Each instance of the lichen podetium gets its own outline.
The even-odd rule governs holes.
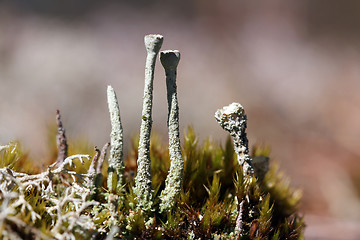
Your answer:
[[[168,50],[160,52],[160,60],[165,70],[166,76],[168,107],[168,119],[167,123],[168,127],[169,143],[169,152],[171,163],[169,173],[165,182],[165,188],[162,192],[160,198],[161,199],[160,208],[161,212],[169,210],[174,206],[176,198],[181,192],[181,185],[183,180],[184,162],[181,152],[180,142],[179,125],[179,109],[177,95],[177,88],[176,84],[177,68],[180,58],[180,52],[176,50]]]
[[[152,123],[152,111],[153,89],[154,72],[156,59],[162,45],[163,39],[162,35],[155,34],[145,35],[144,41],[147,53],[145,71],[145,82],[142,115],[138,153],[137,166],[137,174],[135,180],[134,193],[136,194],[138,202],[138,207],[146,212],[151,209],[153,202],[153,191],[151,175],[150,148],[150,138]]]
[[[249,157],[248,141],[245,130],[247,126],[247,118],[244,109],[241,104],[235,102],[231,104],[220,109],[215,113],[215,117],[217,121],[223,129],[229,132],[233,139],[234,147],[238,159],[239,165],[243,167],[244,173],[248,175],[253,173],[253,168],[250,155]]]
[[[107,88],[107,93],[108,105],[110,116],[111,127],[110,142],[110,156],[108,162],[109,162],[107,184],[108,188],[110,192],[114,192],[118,191],[122,188],[123,182],[123,173],[124,169],[123,154],[123,130],[120,115],[120,111],[116,94],[113,88],[109,85]]]

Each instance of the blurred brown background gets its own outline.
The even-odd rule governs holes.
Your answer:
[[[217,109],[236,100],[244,106],[248,115],[248,133],[250,144],[266,144],[272,146],[272,156],[291,179],[293,185],[304,189],[302,208],[307,224],[306,239],[360,239],[360,233],[360,103],[360,1],[311,0],[299,1],[217,1],[213,0],[157,1],[134,1],[10,0],[0,2],[0,144],[19,139],[33,157],[41,159],[47,155],[47,127],[54,122],[56,109],[60,109],[68,138],[87,137],[92,144],[100,146],[107,142],[110,129],[106,99],[106,85],[110,84],[117,90],[126,140],[138,132],[141,117],[145,55],[143,40],[144,34],[157,33],[164,35],[163,49],[179,49],[182,55],[178,70],[178,86],[182,128],[192,124],[202,139],[209,136],[221,144],[227,135],[217,124],[212,115]],[[167,103],[163,68],[158,62],[155,76],[153,113],[154,129],[166,138]]]

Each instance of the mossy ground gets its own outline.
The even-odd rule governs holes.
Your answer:
[[[177,201],[176,207],[170,212],[159,213],[159,195],[164,186],[170,163],[167,146],[153,136],[151,144],[151,159],[152,181],[155,192],[154,204],[150,212],[145,213],[137,208],[136,197],[132,191],[136,170],[137,148],[137,139],[135,138],[125,163],[125,184],[122,191],[108,192],[106,185],[106,165],[103,169],[100,182],[94,187],[87,186],[84,179],[91,161],[82,164],[75,162],[76,167],[68,168],[84,175],[79,175],[75,180],[65,171],[52,179],[55,191],[52,197],[61,200],[67,187],[79,183],[91,193],[84,199],[74,193],[74,199],[87,202],[98,202],[83,208],[79,213],[75,202],[69,201],[62,205],[62,211],[58,210],[57,214],[65,215],[74,212],[78,213],[77,218],[88,222],[89,229],[84,229],[84,225],[67,222],[65,217],[60,224],[57,217],[49,214],[48,210],[56,204],[43,196],[42,190],[34,187],[25,190],[25,199],[32,206],[24,210],[19,205],[0,219],[0,235],[17,236],[21,239],[47,239],[58,238],[64,233],[64,238],[87,239],[93,238],[104,239],[111,232],[116,232],[113,236],[120,239],[303,239],[304,224],[296,209],[302,194],[290,188],[288,181],[278,172],[278,167],[271,163],[269,171],[261,181],[252,177],[244,176],[241,168],[238,164],[231,140],[227,140],[223,147],[207,140],[200,144],[193,130],[189,128],[182,142],[182,152],[185,163],[182,192]],[[22,154],[17,145],[11,145],[0,151],[0,169],[5,171],[6,167],[18,172],[32,174],[40,170],[32,168],[32,160],[28,159],[26,154]],[[80,143],[70,144],[70,152],[94,154],[91,148]],[[267,156],[270,151],[266,148],[254,147],[253,157],[263,155]],[[5,207],[4,189],[1,188],[0,207]],[[235,230],[238,226],[241,213],[241,235],[236,234]],[[31,219],[31,211],[36,212],[41,218]],[[0,186],[5,186],[6,179],[1,175]],[[54,161],[56,158],[56,145],[53,143]],[[19,192],[18,187],[12,187],[11,192]],[[111,205],[109,199],[115,199],[115,204]],[[116,211],[109,211],[115,207]]]

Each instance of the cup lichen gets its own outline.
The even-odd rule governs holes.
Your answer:
[[[151,172],[150,147],[150,138],[152,123],[152,112],[153,90],[153,84],[155,65],[156,59],[163,42],[163,36],[158,34],[151,34],[145,36],[144,40],[147,53],[145,69],[145,82],[143,102],[142,117],[140,131],[137,165],[137,174],[135,180],[134,192],[137,196],[138,200],[138,207],[148,212],[152,208],[153,200],[153,190]]]
[[[177,95],[177,86],[176,84],[177,68],[180,58],[180,52],[176,50],[168,50],[160,52],[160,60],[165,70],[166,76],[167,95],[168,105],[168,119],[167,123],[168,127],[169,143],[169,152],[171,163],[169,173],[165,182],[165,188],[162,192],[160,198],[161,199],[160,208],[161,212],[169,210],[175,205],[175,199],[181,192],[181,185],[183,180],[184,162],[181,152],[179,126],[179,109]]]

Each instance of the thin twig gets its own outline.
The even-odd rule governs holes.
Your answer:
[[[235,234],[235,237],[236,235],[237,239],[239,239],[243,231],[243,206],[245,202],[245,200],[242,200],[239,205],[238,215],[236,219],[236,225],[234,230]]]
[[[95,154],[89,167],[88,174],[94,174],[96,173],[96,169],[95,167],[97,163],[100,156],[100,151],[97,147],[97,146],[94,147],[95,153]]]
[[[106,156],[107,149],[109,148],[110,144],[109,142],[105,144],[102,149],[101,152],[99,159],[97,163],[96,172],[98,174],[102,172],[103,164],[105,160]]]
[[[67,158],[68,154],[68,146],[64,128],[62,123],[61,118],[60,112],[58,109],[56,112],[56,120],[58,128],[57,136],[56,136],[58,152],[57,160],[57,164],[60,164]]]

